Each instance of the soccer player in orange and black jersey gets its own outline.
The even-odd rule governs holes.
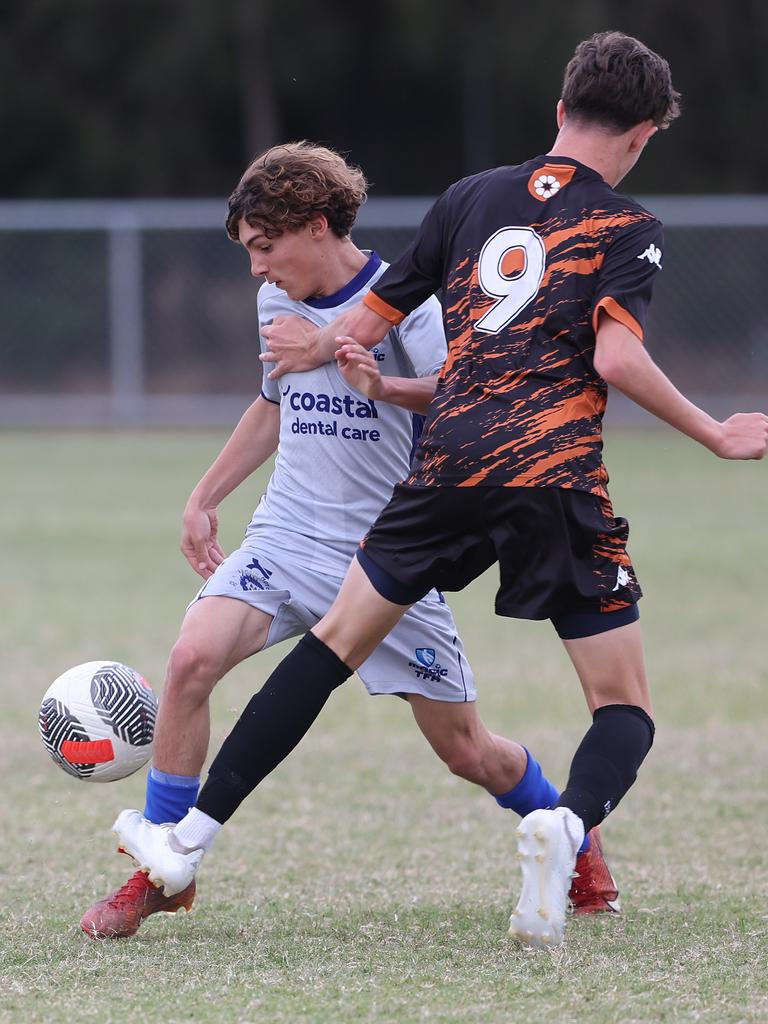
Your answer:
[[[768,415],[737,413],[721,423],[688,401],[654,363],[641,342],[652,281],[664,264],[660,225],[638,205],[614,192],[654,134],[680,112],[667,62],[634,38],[607,31],[582,42],[567,66],[557,112],[558,134],[550,154],[517,167],[501,168],[458,182],[436,203],[411,247],[376,283],[362,303],[320,331],[298,318],[277,319],[262,331],[271,347],[262,360],[276,363],[269,378],[321,364],[338,352],[345,361],[357,358],[350,337],[369,349],[397,322],[441,285],[449,350],[411,478],[399,485],[357,552],[333,607],[277,668],[223,743],[196,804],[216,829],[299,740],[329,696],[366,657],[412,602],[431,587],[458,590],[494,561],[500,562],[499,613],[530,618],[551,618],[577,671],[593,720],[572,760],[568,782],[554,809],[536,810],[522,820],[518,834],[523,889],[509,931],[523,943],[552,946],[562,942],[570,877],[582,836],[620,802],[651,746],[654,728],[636,604],[639,592],[626,550],[627,523],[611,513],[601,455],[601,418],[609,383],[652,413],[725,459],[762,458],[768,446]],[[296,700],[296,681],[312,682]]]
[[[502,557],[502,573],[524,586],[525,594],[504,588],[496,604],[499,613],[534,618],[552,617],[566,638],[626,624],[637,616],[633,607],[640,593],[625,547],[627,522],[614,518],[608,499],[601,434],[608,387],[594,367],[595,328],[603,309],[641,340],[654,279],[659,270],[663,243],[660,223],[634,201],[617,194],[595,170],[567,157],[539,157],[520,166],[498,168],[455,183],[431,208],[413,245],[367,297],[364,305],[389,322],[398,323],[417,297],[441,289],[449,350],[409,479],[398,491],[400,522],[412,529],[425,495],[411,488],[481,488],[474,496],[449,491],[439,495],[446,531],[430,517],[422,522],[442,554],[438,567],[425,555],[423,535],[418,533],[419,558],[400,532],[390,547],[378,530],[360,558],[369,573],[377,574],[369,558],[401,580],[400,565],[409,562],[408,584],[420,588],[417,566],[440,587],[451,590],[468,582],[500,557],[499,542],[481,529],[474,545],[468,544],[466,530],[454,537],[456,524],[478,516],[488,523],[489,488],[555,489],[574,493],[557,496],[557,515],[566,514],[573,530],[579,530],[589,551],[579,595],[563,593],[553,604],[548,588],[555,577],[564,590],[564,567],[558,563],[559,522],[552,522],[553,542],[546,554],[538,553],[536,568],[525,564],[525,541],[540,543],[544,530],[513,534],[516,555]],[[496,495],[500,516],[522,497],[529,507],[541,498],[548,508],[552,494],[539,490]],[[573,614],[624,609],[628,613],[594,623],[574,621]],[[390,585],[387,595],[403,604],[410,598],[410,590]],[[461,548],[446,566],[446,544]]]
[[[594,369],[595,329],[600,310],[606,309],[641,339],[653,283],[660,268],[654,254],[663,248],[660,223],[634,201],[618,195],[596,171],[567,158],[540,157],[517,167],[500,167],[456,183],[431,208],[414,243],[392,271],[368,296],[365,304],[388,320],[401,321],[404,310],[441,287],[449,350],[410,483],[418,485],[564,487],[606,496],[606,476],[601,457],[601,421],[606,402],[606,385]]]

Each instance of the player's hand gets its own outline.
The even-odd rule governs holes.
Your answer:
[[[367,397],[376,400],[384,400],[384,392],[383,379],[376,362],[374,355],[357,343],[354,339],[347,337],[341,337],[337,339],[340,345],[335,354],[338,366],[346,382]]]
[[[727,459],[763,459],[768,448],[768,416],[761,413],[738,413],[725,420],[721,425],[720,437],[714,451],[719,457]]]
[[[261,328],[261,333],[268,343],[268,350],[260,355],[261,362],[276,364],[266,376],[271,380],[277,379],[287,372],[298,372],[313,369],[326,361],[317,354],[317,342],[320,329],[302,317],[296,316],[276,316],[272,323]]]
[[[209,578],[226,557],[217,540],[218,520],[216,508],[205,509],[194,505],[187,505],[184,513],[180,548],[182,553],[196,573],[204,579]]]

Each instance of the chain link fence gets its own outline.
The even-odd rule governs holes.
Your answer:
[[[90,425],[231,424],[258,391],[261,372],[256,327],[256,283],[249,276],[246,254],[224,234],[224,203],[205,201],[72,202],[0,202],[0,426]],[[648,349],[682,389],[715,413],[768,405],[768,323],[764,267],[768,266],[768,197],[646,197],[641,201],[666,223],[664,270],[657,282],[647,338]],[[410,240],[429,202],[416,199],[372,199],[362,210],[354,240],[392,260]]]

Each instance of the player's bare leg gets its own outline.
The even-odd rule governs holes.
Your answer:
[[[182,776],[199,775],[207,753],[210,732],[209,701],[210,695],[217,682],[234,667],[263,648],[273,618],[243,601],[227,597],[211,596],[195,602],[187,612],[177,640],[170,654],[159,710],[154,741],[153,764],[160,771]]]
[[[589,709],[592,714],[600,707],[615,704],[624,704],[642,708],[648,715],[652,715],[650,692],[645,669],[640,621],[636,621],[627,625],[592,636],[562,641],[578,674]]]
[[[356,557],[350,564],[336,599],[326,615],[312,628],[312,633],[337,655],[353,672],[367,659],[382,640],[397,624],[410,606],[396,604],[381,596],[373,585]]]
[[[456,703],[433,700],[418,694],[409,694],[408,698],[417,724],[434,751],[452,773],[484,788],[493,795],[505,794],[522,780],[529,757],[521,744],[490,733],[478,714],[475,703]]]
[[[263,648],[272,618],[244,602],[224,597],[209,597],[195,603],[188,611],[169,659],[155,734],[154,766],[166,776],[179,780],[199,775],[206,755],[210,731],[208,703],[210,695],[218,680],[239,663]],[[92,938],[121,938],[135,934],[144,919],[155,912],[176,912],[180,909],[190,910],[195,896],[194,877],[172,896],[153,885],[144,871],[138,871],[111,896],[94,904],[81,918],[81,928]],[[198,788],[195,784],[191,789],[193,801]]]

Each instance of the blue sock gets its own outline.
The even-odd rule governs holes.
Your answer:
[[[151,767],[147,781],[144,815],[148,820],[156,824],[171,823],[175,824],[185,817],[188,811],[196,802],[200,780],[200,776],[182,776],[166,773]]]
[[[525,772],[519,783],[511,790],[494,798],[502,808],[513,810],[522,817],[539,808],[549,808],[555,805],[559,797],[559,791],[544,775],[540,765],[525,747],[528,759]],[[589,849],[589,838],[587,834],[579,851],[584,852]]]

